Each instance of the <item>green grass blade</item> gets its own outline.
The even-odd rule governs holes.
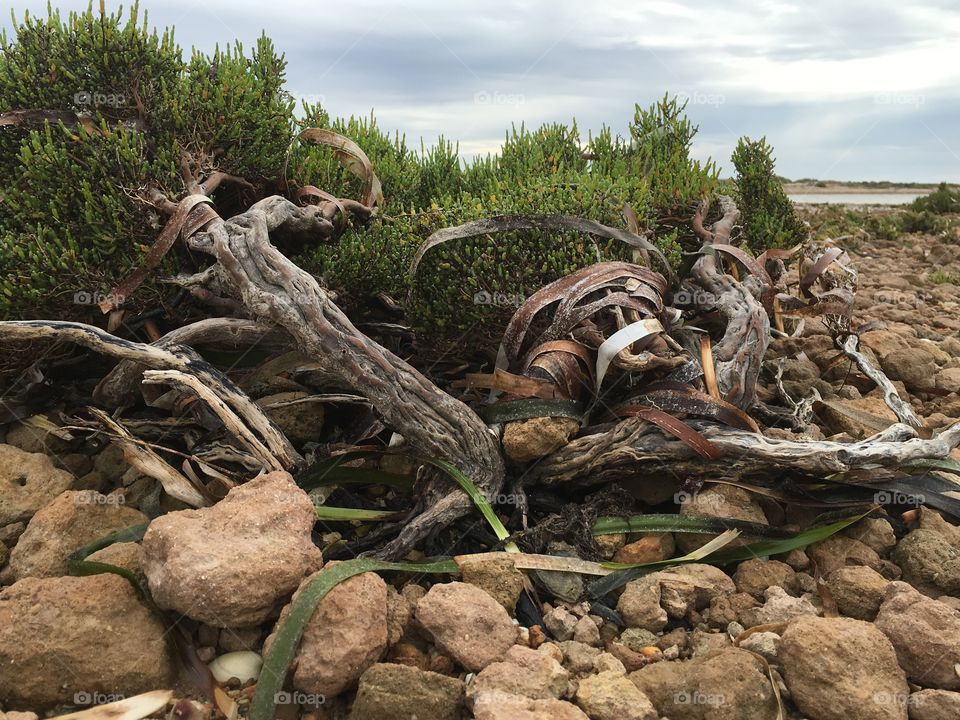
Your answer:
[[[396,571],[424,573],[459,574],[459,568],[452,559],[423,563],[396,563],[362,558],[345,561],[321,570],[311,582],[304,587],[292,604],[289,612],[281,624],[266,655],[250,708],[249,720],[273,720],[275,709],[275,696],[282,690],[289,667],[295,655],[306,625],[324,596],[339,583],[363,572]]]
[[[675,514],[651,514],[626,517],[599,517],[592,528],[593,535],[641,532],[719,533],[729,529],[738,529],[748,536],[776,538],[789,538],[789,534],[779,529],[766,525],[732,519],[681,515]]]

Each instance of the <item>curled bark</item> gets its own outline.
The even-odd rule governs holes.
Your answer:
[[[763,294],[758,279],[752,275],[741,283],[721,270],[715,253],[705,252],[696,262],[690,272],[692,280],[710,294],[727,324],[723,337],[712,349],[716,364],[716,376],[721,394],[727,401],[746,409],[753,405],[756,398],[756,387],[764,356],[770,341],[770,323],[766,312],[758,299]],[[739,217],[739,210],[730,198],[721,195],[722,217],[708,231],[702,224],[708,208],[706,203],[701,204],[693,221],[694,229],[706,244],[727,244],[733,227]]]

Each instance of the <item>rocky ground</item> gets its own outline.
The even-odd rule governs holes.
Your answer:
[[[388,719],[768,720],[781,717],[814,720],[942,720],[960,717],[960,527],[925,507],[904,516],[875,513],[827,540],[781,557],[751,559],[729,569],[695,563],[654,573],[625,585],[612,613],[586,602],[566,602],[541,593],[541,625],[516,610],[526,579],[504,555],[466,561],[456,582],[433,580],[426,576],[361,574],[340,584],[325,597],[307,625],[286,690],[277,697],[278,717]],[[176,688],[175,698],[157,717],[205,718],[215,712],[186,688],[164,624],[127,581],[116,575],[67,576],[66,556],[94,539],[156,516],[147,480],[128,467],[115,447],[93,455],[69,450],[57,436],[26,426],[7,426],[0,448],[0,691],[0,719],[25,720],[163,688]],[[271,473],[236,488],[212,508],[170,511],[154,519],[141,543],[117,543],[88,558],[127,568],[147,584],[158,606],[178,614],[198,651],[246,712],[262,660],[288,602],[325,562],[313,539],[315,520],[311,499],[284,473]],[[861,342],[932,429],[960,419],[960,286],[932,279],[960,269],[958,246],[943,240],[908,238],[851,248],[860,276],[856,321],[866,326]],[[896,419],[870,385],[852,381],[819,322],[808,322],[802,337],[774,340],[773,352],[784,359],[784,388],[799,399],[816,387],[821,396],[880,418]],[[782,505],[728,485],[709,485],[682,506],[682,513],[728,517],[801,529],[812,517],[810,509]],[[630,563],[668,558],[705,541],[688,535],[603,535],[605,556]],[[822,436],[871,434],[853,414],[820,409],[816,421]],[[645,489],[654,504],[675,494],[673,485]]]

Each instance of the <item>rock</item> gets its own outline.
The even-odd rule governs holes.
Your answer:
[[[251,628],[229,628],[223,629],[218,633],[217,644],[221,650],[228,653],[246,651],[257,651],[262,647],[260,627],[253,627]]]
[[[955,595],[960,594],[960,550],[955,549],[942,534],[932,530],[918,529],[912,531],[901,539],[892,553],[892,559],[902,570],[903,580],[914,586],[919,591],[931,597],[935,597],[944,593]]]
[[[779,658],[786,683],[794,702],[802,713],[817,720],[904,720],[906,716],[906,699],[909,691],[904,672],[898,665],[895,651],[883,633],[869,623],[847,618],[828,618],[800,617],[791,622],[782,636]]]
[[[597,659],[601,653],[600,649],[575,641],[566,641],[559,644],[563,654],[562,660],[563,666],[573,674],[579,676],[593,672]]]
[[[177,676],[166,638],[167,631],[162,622],[142,604],[137,593],[125,579],[111,573],[80,577],[26,578],[0,592],[0,695],[8,707],[38,709],[58,703],[74,703],[76,695],[95,692],[128,696],[168,686]]]
[[[920,529],[931,530],[938,533],[955,549],[960,551],[960,527],[959,527],[948,522],[937,512],[921,505],[918,509],[919,517],[919,525]]]
[[[323,696],[328,699],[334,697],[353,685],[367,669],[380,660],[387,650],[388,632],[387,588],[383,580],[376,573],[368,572],[350,578],[338,584],[323,597],[307,624],[294,661],[293,687],[309,695]],[[282,611],[274,631],[264,643],[264,654],[268,652],[278,629],[288,614],[293,601],[316,575],[305,579],[289,604]]]
[[[792,595],[798,594],[799,588],[796,578],[796,572],[788,564],[775,560],[752,559],[740,563],[733,577],[737,590],[747,593],[759,600],[763,600],[766,589],[772,586],[779,586]]]
[[[422,720],[460,720],[464,688],[461,680],[403,665],[389,664],[374,664],[364,672],[359,681],[359,686],[350,716],[351,720],[408,720],[413,717]]]
[[[37,512],[69,488],[74,479],[71,473],[57,468],[46,454],[26,452],[12,445],[0,444],[0,526],[21,521],[27,521]]]
[[[935,388],[952,393],[960,393],[960,368],[955,367],[943,369],[936,373],[934,380]]]
[[[653,573],[627,583],[618,601],[616,609],[623,619],[627,627],[644,629],[656,633],[660,631],[666,626],[668,619],[667,613],[660,605],[661,593],[658,573]]]
[[[502,441],[505,454],[512,460],[519,463],[524,463],[544,457],[565,446],[579,428],[579,421],[570,418],[558,417],[540,417],[506,423]]]
[[[872,548],[857,540],[839,535],[835,535],[807,547],[807,553],[812,561],[816,563],[821,576],[826,577],[836,569],[849,565],[864,565],[877,570],[881,562],[879,556]]]
[[[226,683],[233,678],[239,681],[241,685],[245,685],[258,679],[263,663],[261,656],[254,651],[242,651],[230,652],[219,656],[209,663],[209,669],[216,680],[221,683]]]
[[[657,506],[677,496],[677,483],[672,479],[665,476],[644,477],[624,479],[620,484],[635,498],[647,506]]]
[[[413,617],[414,609],[410,602],[391,585],[387,585],[387,611],[388,645],[391,646],[399,642],[406,632]]]
[[[52,454],[67,452],[68,443],[49,430],[32,425],[16,424],[8,427],[6,433],[5,442],[10,445],[29,453]]]
[[[740,592],[728,595],[718,595],[713,598],[705,616],[710,626],[719,629],[726,628],[731,622],[738,622],[742,613],[749,609],[758,607],[757,601],[749,594]]]
[[[691,657],[695,658],[713,655],[723,651],[731,647],[732,641],[726,632],[706,632],[698,628],[691,633],[689,642]]]
[[[818,405],[818,416],[822,416],[824,423],[830,434],[845,433],[851,437],[859,439],[876,433],[876,429],[864,424],[847,414],[843,413],[828,405]],[[889,408],[881,397],[873,396],[868,396],[855,399],[843,400],[841,405],[853,411],[875,417],[889,424],[898,422],[896,414]]]
[[[655,663],[630,674],[629,679],[649,698],[660,715],[676,720],[769,720],[777,715],[777,704],[764,663],[749,652],[735,648],[728,648],[714,655],[694,659],[687,662],[663,662]]]
[[[656,634],[641,628],[628,628],[623,631],[619,639],[620,643],[626,646],[635,652],[640,652],[645,648],[657,645],[659,638]]]
[[[626,544],[626,533],[616,533],[596,536],[593,538],[600,549],[600,553],[603,558],[608,560],[614,557],[617,551]]]
[[[756,608],[750,608],[742,612],[740,620],[744,627],[749,628],[762,625],[787,622],[792,619],[802,616],[815,616],[819,614],[817,608],[804,597],[798,598],[790,596],[781,588],[775,586],[767,589],[765,593],[766,601],[764,605]]]
[[[106,496],[88,491],[68,491],[61,494],[53,501],[34,515],[11,553],[9,564],[15,578],[34,577],[55,577],[67,574],[67,556],[74,551],[117,530],[150,521],[146,515],[134,509],[118,504]]]
[[[603,672],[581,680],[576,694],[576,704],[593,720],[658,720],[658,713],[648,698],[625,675],[613,672]]]
[[[751,494],[738,487],[727,485],[712,485],[691,496],[682,497],[680,514],[684,515],[735,519],[767,525],[768,521],[761,507]],[[676,538],[677,547],[684,553],[689,553],[713,539],[715,535],[685,533],[679,533]],[[733,547],[746,544],[743,540],[738,540],[727,547]],[[747,537],[746,542],[752,541]]]
[[[476,586],[485,591],[505,608],[510,615],[514,615],[516,604],[524,586],[524,574],[515,568],[514,562],[508,553],[492,555],[488,554],[467,557],[461,561],[460,566],[462,581]]]
[[[621,675],[626,675],[626,668],[622,661],[616,657],[612,652],[601,652],[594,660],[594,664],[593,673],[612,672]]]
[[[0,711],[0,720],[38,720],[38,716],[36,713],[27,711],[28,712],[12,711],[4,712]]]
[[[534,579],[552,595],[557,598],[572,603],[577,602],[584,592],[583,580],[579,574],[555,571],[538,570],[533,572]],[[575,547],[562,541],[553,541],[548,544],[547,553],[551,555],[563,557],[579,557]]]
[[[601,641],[599,629],[595,622],[588,616],[584,616],[578,621],[573,634],[573,640],[592,646],[601,646]]]
[[[770,663],[776,663],[781,643],[781,636],[773,632],[758,632],[746,637],[739,645],[742,649],[751,651],[760,655]]]
[[[86,559],[91,562],[98,562],[113,565],[129,571],[142,582],[146,581],[140,562],[140,544],[133,542],[117,542],[90,554]]]
[[[243,627],[261,624],[279,603],[288,597],[306,576],[322,566],[321,552],[312,542],[311,533],[315,520],[313,504],[305,492],[297,487],[288,473],[274,472],[256,478],[230,490],[226,497],[212,507],[171,512],[152,521],[142,543],[142,565],[155,601],[160,605],[216,627]]]
[[[933,357],[928,351],[916,348],[894,350],[881,358],[881,369],[893,380],[902,380],[907,388],[912,390],[923,389],[928,389],[934,386],[937,367]]]
[[[559,605],[543,615],[544,625],[554,639],[560,642],[572,639],[578,622],[578,619],[563,606]]]
[[[255,402],[264,409],[265,413],[292,443],[298,447],[307,442],[318,442],[322,436],[324,417],[324,407],[322,402],[316,402],[309,393],[300,391],[278,393],[262,397]]]
[[[672,557],[676,547],[673,534],[669,532],[665,533],[655,533],[647,535],[634,542],[627,544],[617,551],[613,558],[613,562],[628,563],[643,563],[658,562]]]
[[[703,563],[692,563],[669,568],[657,574],[661,587],[661,605],[671,617],[678,619],[683,617],[692,610],[702,610],[710,605],[715,597],[733,594],[737,591],[734,581],[720,569]]]
[[[502,662],[493,662],[479,672],[467,688],[466,695],[468,705],[474,704],[475,699],[485,694],[510,694],[535,699],[558,699],[566,693],[571,674],[546,653],[514,645],[506,654]]]
[[[924,689],[911,694],[908,699],[909,715],[910,720],[955,720],[960,717],[960,693],[931,689]]]
[[[464,667],[472,671],[479,671],[491,663],[500,660],[517,639],[518,631],[503,606],[478,587],[466,583],[452,582],[434,585],[418,603],[416,609],[416,619],[438,645]]]
[[[876,616],[884,597],[885,590],[889,582],[876,571],[864,566],[847,566],[833,571],[827,578],[826,583],[839,611],[846,616],[871,622]]]
[[[475,720],[591,720],[578,708],[569,702],[551,699],[545,700],[535,700],[519,696],[502,693],[487,693],[477,698],[473,705],[473,713]]]
[[[960,676],[956,670],[960,660],[960,613],[942,603],[924,596],[915,589],[902,582],[894,582],[887,587],[885,599],[875,621],[876,627],[885,634],[894,647],[899,663],[911,681],[923,687],[950,690],[960,690]]]
[[[895,546],[897,541],[896,536],[890,522],[882,518],[875,518],[865,517],[842,531],[843,535],[862,542],[881,556],[887,555]]]

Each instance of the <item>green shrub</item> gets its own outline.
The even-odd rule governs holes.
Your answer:
[[[916,198],[911,205],[911,209],[919,213],[928,212],[937,214],[960,213],[960,189],[950,187],[945,183],[941,183],[937,190],[927,195]]]
[[[769,248],[790,247],[805,239],[806,231],[775,173],[771,146],[767,144],[765,138],[755,141],[741,137],[731,159],[736,170],[737,202],[742,214],[743,229],[747,245],[758,253]]]

